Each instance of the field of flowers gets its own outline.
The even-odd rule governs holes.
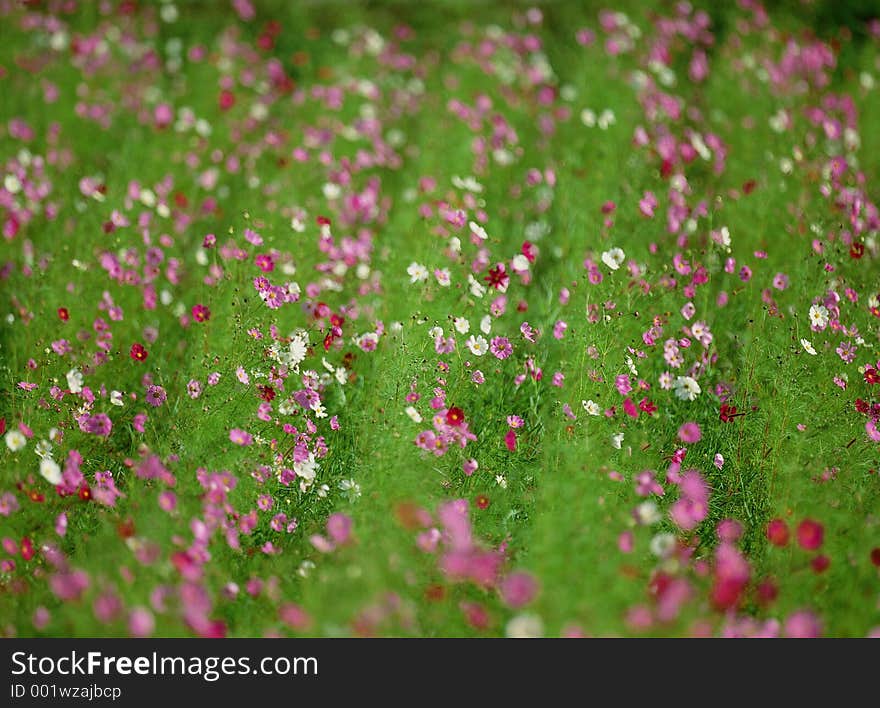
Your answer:
[[[546,3],[299,3],[276,1],[0,0],[0,636],[880,636],[880,130],[880,22],[869,3],[774,2]]]

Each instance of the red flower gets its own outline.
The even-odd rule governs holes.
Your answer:
[[[220,94],[218,103],[221,110],[225,111],[233,107],[235,103],[235,96],[231,91],[227,90],[223,90]]]
[[[811,564],[812,569],[816,574],[820,574],[828,568],[830,564],[830,560],[828,556],[824,555],[818,555],[812,559]]]
[[[192,307],[192,315],[196,321],[201,322],[205,322],[210,318],[211,314],[209,308],[201,304],[197,304]]]
[[[510,428],[506,434],[504,440],[506,446],[508,450],[512,452],[516,450],[517,440],[516,434],[513,428]]]
[[[880,547],[876,547],[871,550],[870,554],[870,558],[873,565],[880,567]]]
[[[797,531],[797,539],[798,543],[803,549],[813,551],[821,547],[824,537],[824,530],[822,524],[810,519],[806,519],[799,524]]]
[[[639,408],[648,415],[652,415],[653,413],[657,411],[657,406],[647,398],[643,398],[639,403]]]
[[[90,488],[86,483],[83,483],[78,492],[79,498],[83,501],[87,501],[91,500],[92,496]]]
[[[66,322],[69,318],[69,313],[66,307],[60,307],[57,311],[58,316],[61,320]]]
[[[784,520],[777,518],[769,522],[766,530],[766,534],[768,539],[773,546],[784,547],[788,543],[790,536],[789,528]]]
[[[863,414],[867,414],[869,410],[869,404],[861,398],[857,398],[854,405],[857,411]]]
[[[779,589],[773,580],[768,579],[761,582],[756,588],[758,602],[764,605],[767,605],[775,601],[778,596]]]
[[[134,343],[130,350],[130,357],[135,360],[141,362],[146,360],[148,356],[148,352],[142,344],[138,343]]]
[[[475,500],[476,506],[481,510],[485,510],[489,506],[490,502],[489,498],[485,495],[481,494],[482,495],[477,496]]]
[[[460,426],[464,421],[464,413],[462,409],[458,407],[450,407],[446,414],[446,423],[451,426]]]
[[[725,403],[720,406],[720,413],[719,417],[722,422],[729,422],[733,420],[736,416],[737,412],[737,407]]]
[[[863,256],[864,252],[864,244],[860,242],[856,242],[851,245],[850,252],[850,256],[854,259],[859,259]]]
[[[30,561],[35,556],[36,552],[32,540],[26,536],[21,538],[20,547],[21,557],[26,561]]]
[[[489,285],[497,289],[501,289],[506,287],[509,281],[509,277],[505,270],[503,265],[499,264],[499,265],[489,270],[488,275],[484,278]]]
[[[271,402],[275,398],[276,394],[274,390],[271,386],[266,385],[262,385],[258,387],[260,394],[260,398],[267,402]]]
[[[869,384],[875,384],[880,383],[880,371],[873,367],[868,366],[865,371],[864,376],[865,382]]]

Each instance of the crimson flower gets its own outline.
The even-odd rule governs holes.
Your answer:
[[[134,343],[130,350],[130,357],[135,360],[141,362],[145,361],[148,356],[148,352],[142,344],[138,343]]]

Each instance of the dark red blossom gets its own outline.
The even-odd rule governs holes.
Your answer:
[[[60,307],[57,311],[58,316],[61,320],[65,322],[69,320],[69,314],[68,309],[64,307]]]
[[[272,386],[266,385],[259,385],[258,388],[260,396],[265,402],[270,402],[274,399],[276,395],[275,391]]]
[[[142,344],[138,343],[134,343],[131,347],[130,352],[130,357],[135,360],[141,362],[145,361],[148,356],[148,352]]]
[[[446,421],[449,426],[458,426],[463,423],[465,418],[463,410],[458,407],[451,407],[447,410],[446,417]]]
[[[488,274],[484,279],[492,287],[499,289],[507,288],[506,287],[509,281],[509,277],[502,264],[489,269]]]
[[[721,404],[719,417],[722,422],[729,422],[733,420],[737,415],[737,409],[735,406],[725,403]]]

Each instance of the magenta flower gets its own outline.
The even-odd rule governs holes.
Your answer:
[[[513,351],[512,345],[507,337],[494,337],[490,343],[490,352],[497,358],[501,360],[505,359],[511,355]]]
[[[94,415],[81,417],[79,421],[80,430],[86,433],[106,437],[110,435],[112,428],[112,422],[106,414],[101,413]]]
[[[155,407],[159,407],[166,401],[167,397],[166,391],[162,386],[156,385],[150,385],[147,390],[145,399],[148,404]]]

